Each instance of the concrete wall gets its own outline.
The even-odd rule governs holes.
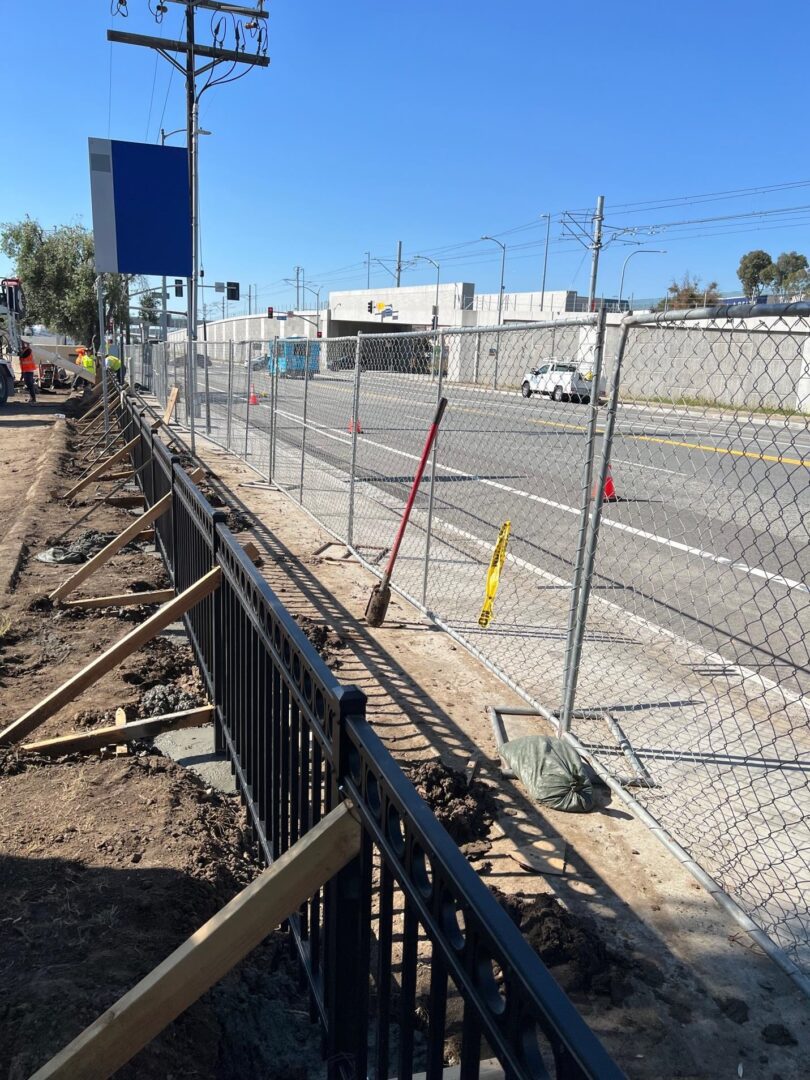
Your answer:
[[[623,365],[621,396],[625,398],[658,398],[669,401],[688,401],[693,399],[743,408],[767,408],[808,411],[810,406],[810,327],[800,319],[757,318],[734,320],[721,329],[716,323],[702,322],[630,326]],[[606,338],[606,355],[609,374],[613,370],[619,335],[619,317],[610,318]]]
[[[341,322],[383,324],[393,333],[402,325],[426,328],[431,327],[432,309],[436,299],[436,285],[432,284],[396,288],[392,281],[390,286],[376,287],[370,289],[330,292],[329,303],[332,318]],[[439,285],[439,326],[456,326],[467,325],[464,315],[469,316],[474,294],[474,286],[469,283],[448,283]],[[396,320],[389,316],[383,319],[376,313],[378,304],[390,305],[399,316]],[[368,308],[369,301],[373,306],[373,313],[369,315]]]

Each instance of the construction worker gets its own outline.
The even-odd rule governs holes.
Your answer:
[[[116,380],[120,383],[121,381],[121,372],[122,364],[120,359],[113,355],[108,355],[106,359],[107,367],[113,374]]]
[[[38,365],[34,359],[33,353],[27,342],[21,342],[21,351],[19,355],[19,362],[23,382],[29,394],[29,402],[36,405],[36,393],[35,374]]]
[[[91,358],[87,358],[87,349],[83,346],[78,346],[76,350],[76,365],[87,369],[94,372],[95,365]],[[88,388],[90,384],[82,376],[77,374],[74,379],[72,385],[73,390],[79,387]]]

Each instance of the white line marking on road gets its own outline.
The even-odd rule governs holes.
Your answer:
[[[788,578],[742,562],[636,528],[603,515],[602,525],[636,536],[641,539],[661,545],[694,557],[699,558],[750,576],[760,578],[796,591],[810,593],[810,587],[803,582]],[[448,465],[438,464],[440,470],[471,480],[576,516],[580,513],[579,509],[513,487],[494,480],[482,478]],[[359,436],[360,441],[365,445],[373,446],[413,461],[419,461],[418,456],[373,440],[365,436]],[[325,430],[325,426],[308,420],[307,425],[320,429],[320,434],[349,445],[351,440]],[[279,410],[280,414],[303,424],[302,417]]]
[[[652,471],[668,473],[672,475],[685,476],[689,474],[674,470],[658,466],[652,466],[613,457],[611,457],[611,464],[621,464]]]

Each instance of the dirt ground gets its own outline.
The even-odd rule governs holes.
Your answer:
[[[396,596],[384,627],[372,631],[361,619],[373,579],[357,564],[313,555],[330,538],[279,492],[254,487],[255,473],[201,441],[202,457],[230,492],[209,477],[208,488],[265,556],[263,574],[342,681],[364,688],[373,725],[484,880],[496,894],[627,1074],[633,1078],[741,1076],[793,1080],[806,1075],[807,1002],[624,808],[603,797],[592,815],[567,815],[538,809],[498,768],[486,704],[519,702],[495,677]],[[5,756],[0,782],[0,974],[0,1076],[23,1077],[98,1014],[256,873],[238,802],[212,791],[150,749],[133,755],[20,766],[18,755]],[[0,616],[0,727],[18,716],[148,613],[142,608],[80,613],[52,607],[41,598],[75,568],[35,561],[45,547],[78,539],[89,529],[117,532],[133,519],[126,510],[97,505],[94,485],[83,492],[75,509],[50,499],[77,475],[70,425],[53,417],[65,404],[17,407],[0,416],[0,512],[6,525],[0,550],[0,578],[23,552]],[[168,1030],[121,1076],[312,1077],[319,1075],[318,1043],[285,938],[280,933]],[[110,721],[117,707],[145,716],[202,701],[202,688],[188,648],[161,637],[40,726],[37,739]],[[162,563],[147,548],[120,554],[75,593],[85,597],[165,585]],[[547,836],[567,845],[565,873],[556,877],[525,872],[511,856],[516,846]],[[475,756],[481,769],[469,788],[462,771]],[[446,1063],[454,1061],[451,1031]]]
[[[191,773],[144,746],[128,756],[108,755],[50,761],[12,751],[0,752],[0,1078],[24,1080],[208,919],[259,871],[239,800],[207,788]],[[153,610],[141,606],[84,613],[51,606],[44,595],[77,568],[39,563],[34,556],[55,542],[68,545],[92,530],[115,534],[133,519],[127,511],[106,506],[75,524],[95,503],[95,486],[82,493],[74,510],[50,497],[68,487],[76,473],[70,425],[54,415],[66,411],[64,400],[31,408],[16,405],[0,414],[0,510],[5,526],[0,544],[0,566],[16,583],[0,597],[0,728],[18,716]],[[301,993],[298,965],[286,933],[277,932],[116,1075],[149,1080],[186,1077],[226,1080],[265,1077],[301,1080],[323,1076],[318,1030],[309,1021],[307,996]],[[31,740],[112,723],[117,706],[141,717],[193,706],[205,699],[189,647],[160,636],[31,734]],[[169,582],[155,554],[135,549],[119,555],[75,592],[87,596],[163,587]],[[27,498],[37,471],[47,460],[49,474],[33,499]]]

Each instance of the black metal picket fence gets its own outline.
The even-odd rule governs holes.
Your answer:
[[[419,796],[365,719],[366,695],[338,681],[261,575],[225,523],[162,440],[154,415],[140,399],[127,395],[123,401],[122,423],[128,440],[141,435],[132,458],[148,506],[172,492],[171,508],[156,522],[156,542],[178,591],[219,566],[221,586],[184,617],[189,639],[215,709],[216,743],[228,758],[258,847],[268,864],[281,855],[343,799],[350,798],[359,812],[363,836],[360,855],[291,917],[289,926],[309,985],[312,1019],[320,1024],[330,1078],[442,1077],[450,1038],[463,1080],[478,1078],[481,1057],[497,1057],[507,1078],[619,1078],[622,1074],[505,912]]]

